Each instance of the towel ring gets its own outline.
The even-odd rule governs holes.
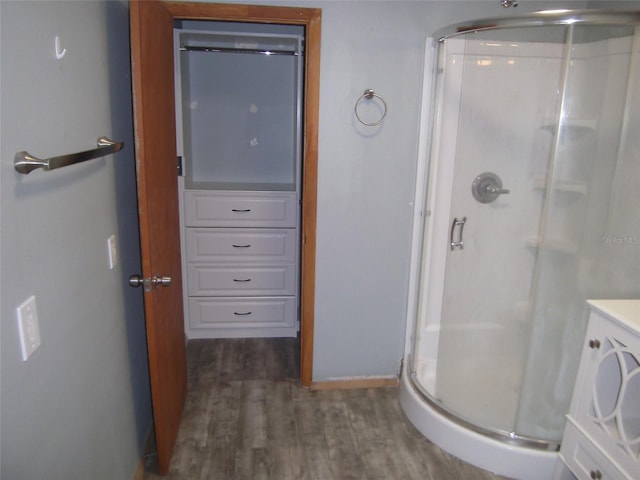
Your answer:
[[[387,112],[387,105],[385,101],[381,96],[377,94],[371,89],[366,89],[364,92],[357,100],[354,107],[354,111],[355,115],[359,122],[367,126],[375,126],[379,125],[383,121],[386,116]],[[381,116],[377,121],[373,122],[369,122],[363,121],[360,117],[358,113],[358,108],[362,100],[370,100],[374,98],[374,97],[378,98],[382,103],[384,108],[383,112]]]

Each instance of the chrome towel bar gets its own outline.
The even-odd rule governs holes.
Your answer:
[[[81,152],[43,159],[36,158],[25,151],[17,152],[14,158],[14,167],[16,171],[23,174],[27,174],[36,169],[41,168],[47,171],[105,156],[119,151],[124,147],[124,142],[120,141],[115,142],[103,136],[97,139],[97,148]]]

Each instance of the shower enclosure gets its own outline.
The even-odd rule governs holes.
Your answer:
[[[409,301],[407,353],[401,390],[403,408],[414,424],[436,443],[465,460],[498,473],[517,478],[550,478],[572,393],[588,317],[587,298],[640,298],[640,12],[562,11],[457,25],[435,33],[434,50],[428,45],[422,137],[414,227],[412,286]]]

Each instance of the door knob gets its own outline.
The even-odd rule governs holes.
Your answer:
[[[157,286],[163,286],[167,287],[171,285],[172,283],[172,277],[170,276],[153,276],[151,280],[152,285]]]
[[[150,291],[153,286],[162,286],[167,287],[172,284],[172,276],[161,276],[155,275],[152,277],[141,277],[140,275],[134,274],[129,277],[129,285],[132,287],[137,287],[144,286],[145,291]]]
[[[134,274],[129,277],[129,285],[132,287],[138,287],[143,285],[144,284],[144,280],[140,275]]]

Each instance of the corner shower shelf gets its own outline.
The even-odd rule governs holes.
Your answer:
[[[568,139],[572,140],[576,140],[588,134],[595,132],[597,124],[596,119],[588,119],[568,118],[562,119],[552,118],[547,121],[545,121],[541,127],[544,130],[549,132],[554,135],[557,133],[559,124],[562,130],[567,136]]]
[[[557,192],[570,194],[581,195],[586,195],[588,189],[586,184],[582,182],[566,181],[558,181],[553,183],[552,190]],[[546,182],[546,178],[542,177],[534,177],[533,182],[534,188],[538,190],[546,190],[547,187]]]
[[[540,243],[537,239],[534,238],[525,240],[525,247],[536,250],[544,250],[561,254],[574,256],[577,255],[578,248],[576,245],[565,240],[557,239],[546,239],[541,246]]]

